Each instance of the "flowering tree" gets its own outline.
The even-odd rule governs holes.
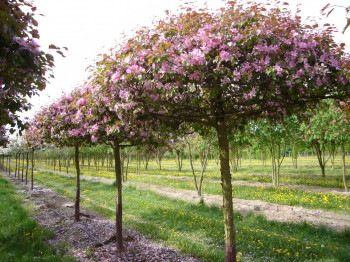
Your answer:
[[[87,131],[87,123],[83,123],[83,118],[82,109],[88,101],[82,97],[84,91],[81,89],[76,89],[72,94],[61,98],[50,106],[42,110],[34,119],[28,130],[27,141],[32,146],[37,146],[42,143],[53,144],[60,147],[67,146],[71,146],[75,148],[75,162],[77,175],[76,186],[75,213],[75,220],[80,222],[80,177],[79,154],[79,146],[90,143],[91,136]]]
[[[133,118],[132,112],[123,115],[117,114],[112,110],[125,98],[121,95],[116,93],[112,90],[110,90],[108,85],[101,86],[99,82],[100,79],[98,75],[93,81],[93,85],[86,84],[80,91],[80,100],[84,100],[84,103],[80,103],[79,108],[82,114],[82,120],[84,129],[89,133],[92,143],[104,143],[110,145],[114,153],[116,184],[116,249],[118,253],[124,251],[122,231],[122,175],[121,158],[120,154],[121,148],[125,147],[138,145],[146,143],[151,143],[154,145],[160,144],[168,135],[162,135],[162,140],[157,129],[157,121],[141,121]]]
[[[161,20],[154,29],[143,28],[119,50],[115,58],[103,72],[107,84],[115,87],[113,92],[123,98],[113,110],[118,114],[125,112],[125,108],[133,108],[134,116],[139,119],[150,118],[159,119],[171,125],[174,120],[192,123],[198,128],[212,126],[217,132],[220,155],[226,241],[226,261],[236,261],[235,231],[233,220],[232,188],[229,161],[228,130],[253,118],[266,117],[277,119],[298,112],[303,112],[306,107],[326,97],[342,97],[350,92],[343,68],[343,46],[339,46],[334,43],[331,36],[331,29],[323,31],[316,26],[306,26],[302,24],[299,17],[292,17],[287,10],[274,7],[266,8],[262,5],[251,2],[246,6],[236,1],[232,1],[218,12],[213,13],[208,10],[196,11],[190,8],[177,15],[170,15],[165,20]]]
[[[22,0],[5,0],[0,2],[0,19],[1,23],[0,32],[0,107],[0,127],[9,124],[13,127],[17,124],[20,129],[24,127],[16,112],[28,110],[30,106],[27,100],[28,97],[31,97],[39,91],[44,89],[47,82],[47,76],[52,77],[51,70],[54,65],[54,59],[52,55],[40,50],[38,44],[35,39],[39,39],[39,34],[37,29],[38,23],[34,18],[34,13],[36,8],[30,1]],[[63,54],[58,47],[51,44],[49,48],[56,49],[57,53]]]

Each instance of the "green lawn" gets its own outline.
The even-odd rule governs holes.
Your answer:
[[[222,210],[219,208],[209,207],[200,204],[196,205],[177,200],[172,200],[149,191],[138,190],[133,187],[123,187],[124,225],[135,229],[155,240],[160,240],[181,251],[198,257],[206,261],[224,261],[224,238]],[[283,223],[268,221],[263,217],[250,215],[244,218],[236,213],[237,242],[240,260],[241,261],[350,261],[350,231],[339,233],[305,223],[299,224]],[[110,185],[82,180],[82,201],[84,205],[112,219],[115,219],[115,188]],[[53,189],[60,193],[73,198],[75,187],[75,179],[49,173],[37,172],[36,177],[37,181],[45,186]]]
[[[0,177],[0,262],[20,262],[45,261],[49,262],[54,261],[76,261],[72,258],[70,258],[64,254],[58,255],[55,248],[45,244],[46,239],[53,237],[53,233],[39,226],[36,221],[30,219],[27,211],[22,207],[20,198],[15,193],[13,186],[6,180]]]

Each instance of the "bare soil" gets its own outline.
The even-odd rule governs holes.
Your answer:
[[[101,244],[106,240],[110,239],[114,235],[115,229],[115,223],[85,208],[80,211],[90,217],[83,216],[80,222],[74,222],[74,204],[71,199],[65,197],[51,190],[35,184],[33,192],[28,184],[28,186],[9,175],[2,173],[0,174],[10,181],[16,186],[17,192],[24,197],[23,204],[29,208],[33,213],[32,218],[38,221],[39,224],[49,229],[55,233],[54,238],[48,241],[49,244],[57,247],[58,252],[68,254],[75,257],[80,262],[106,261],[129,262],[156,262],[160,261],[177,262],[199,262],[200,260],[182,255],[175,250],[152,241],[148,239],[137,231],[129,229],[124,229],[124,242],[126,251],[117,255],[115,247],[115,241],[108,244]],[[99,243],[102,247],[94,247]]]
[[[344,214],[316,209],[309,209],[302,207],[275,204],[258,200],[247,200],[234,198],[233,201],[234,209],[243,215],[245,215],[251,212],[255,214],[262,214],[269,220],[273,220],[281,222],[285,222],[300,223],[305,221],[317,226],[323,225],[333,230],[342,231],[346,229],[350,229],[350,214]],[[146,184],[128,182],[124,185],[131,185],[142,190],[150,190],[164,196],[175,199],[178,199],[194,203],[198,203],[200,199],[195,191],[189,190],[182,190]],[[202,198],[203,198],[205,204],[211,206],[222,206],[222,197],[217,195],[203,194]],[[111,184],[115,181],[111,179],[106,178],[83,175],[81,179]],[[333,193],[324,188],[320,188],[304,186],[299,186],[304,189],[310,188],[312,192],[326,192]],[[265,186],[266,183],[250,183],[246,181],[239,181],[244,182],[248,185],[254,184],[256,186]],[[76,175],[59,172],[62,175],[73,177]],[[336,192],[339,193],[347,193],[345,192]]]

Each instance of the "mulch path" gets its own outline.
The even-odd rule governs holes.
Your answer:
[[[34,211],[32,218],[38,221],[39,224],[53,231],[55,235],[53,239],[48,240],[49,244],[57,247],[58,252],[65,253],[75,257],[77,261],[85,262],[100,261],[143,262],[155,262],[159,261],[180,262],[199,262],[200,260],[192,257],[188,257],[183,255],[171,248],[164,246],[160,243],[155,243],[138,232],[130,229],[124,229],[123,233],[124,237],[125,252],[117,254],[114,240],[110,243],[102,245],[102,243],[114,236],[115,226],[114,222],[85,208],[81,208],[81,212],[90,217],[83,216],[80,222],[74,222],[74,204],[72,200],[48,189],[35,184],[33,192],[30,187],[19,181],[12,176],[10,178],[7,174],[1,173],[2,176],[12,182],[16,187],[18,193],[24,196],[23,204],[29,206]],[[95,246],[100,243],[100,247]]]

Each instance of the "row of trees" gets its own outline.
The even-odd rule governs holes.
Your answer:
[[[169,14],[165,19],[158,21],[153,28],[143,28],[136,32],[134,37],[127,39],[109,54],[104,54],[95,67],[91,80],[83,86],[44,109],[35,116],[25,135],[28,147],[36,148],[44,144],[74,147],[77,176],[76,205],[76,220],[80,220],[79,211],[80,185],[79,147],[94,143],[106,143],[113,149],[117,189],[116,234],[118,252],[123,251],[122,224],[122,180],[120,152],[121,148],[143,144],[152,147],[195,131],[205,136],[213,132],[217,138],[222,184],[224,220],[226,240],[226,261],[236,261],[235,228],[233,218],[232,190],[229,151],[229,136],[239,134],[250,120],[260,119],[263,128],[267,122],[279,125],[290,115],[306,117],[307,108],[313,108],[324,98],[345,99],[349,95],[348,57],[344,52],[344,45],[337,45],[332,39],[332,27],[309,26],[301,24],[300,17],[291,15],[287,8],[272,5],[268,7],[252,2],[247,5],[238,1],[230,1],[217,12],[205,9],[195,10],[188,6],[178,14]],[[271,156],[279,155],[274,147]],[[276,132],[274,128],[267,132]],[[279,162],[275,164],[277,172]]]
[[[243,153],[248,151],[251,160],[253,152],[256,157],[258,153],[262,154],[263,161],[266,161],[266,151],[271,159],[272,173],[272,181],[275,185],[279,185],[279,172],[285,156],[292,156],[293,166],[298,168],[298,156],[300,152],[315,152],[322,174],[325,178],[325,165],[330,160],[333,168],[335,153],[340,153],[342,158],[344,189],[348,191],[346,176],[345,153],[349,146],[349,121],[344,113],[344,109],[348,105],[344,102],[337,106],[331,100],[319,105],[318,110],[310,113],[310,117],[301,121],[295,116],[289,117],[278,123],[264,120],[251,121],[241,130],[237,130],[229,136],[230,155],[232,172],[236,173]],[[196,132],[170,141],[165,141],[157,146],[140,145],[134,149],[125,147],[121,152],[121,167],[124,181],[127,177],[130,157],[137,159],[137,168],[141,165],[141,159],[146,170],[150,159],[155,158],[161,171],[163,158],[167,150],[175,155],[175,162],[179,171],[181,171],[184,158],[188,158],[194,179],[194,184],[199,196],[201,196],[201,186],[208,159],[218,159],[218,148],[216,134],[212,132],[202,136]],[[102,144],[94,147],[85,147],[80,150],[80,164],[97,170],[104,167],[108,170],[113,168],[113,151],[106,145]],[[64,167],[67,172],[71,164],[70,160],[74,159],[74,151],[69,148],[60,149],[53,148],[49,150],[45,149],[40,155],[41,159],[49,160],[51,165],[61,171]],[[196,172],[193,167],[193,158],[199,158],[201,163],[200,178],[197,186]],[[19,147],[16,151],[20,152],[24,150]]]

